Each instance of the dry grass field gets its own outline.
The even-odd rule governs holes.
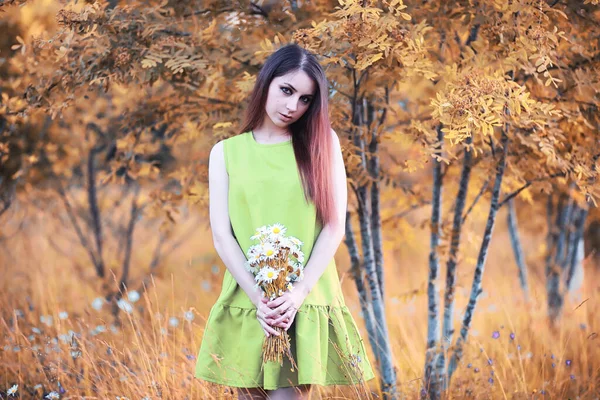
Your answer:
[[[102,283],[96,276],[88,257],[57,206],[50,206],[43,212],[17,204],[3,217],[0,259],[1,286],[0,389],[1,398],[10,398],[6,392],[14,385],[18,386],[13,398],[110,399],[204,399],[233,398],[230,391],[205,384],[193,378],[194,366],[207,315],[219,292],[224,268],[213,249],[209,230],[197,217],[187,216],[177,225],[170,243],[183,239],[175,249],[166,253],[145,292],[140,283],[146,274],[156,244],[157,226],[141,223],[135,233],[129,291],[125,294],[117,323],[102,298]],[[586,264],[586,279],[580,295],[567,303],[560,323],[552,329],[547,323],[542,263],[544,247],[543,234],[521,233],[530,269],[531,301],[524,302],[506,230],[503,210],[498,221],[487,262],[483,288],[463,361],[453,378],[448,398],[507,399],[596,399],[600,397],[600,323],[596,311],[600,302],[597,280],[590,265]],[[386,299],[387,315],[401,392],[409,399],[418,398],[421,390],[427,319],[425,285],[427,277],[428,232],[415,224],[386,245]],[[459,271],[456,313],[457,326],[469,293],[473,267],[484,215],[476,215],[464,239],[463,256]],[[358,397],[381,398],[374,380],[368,383],[368,390],[348,387],[314,387],[311,399],[353,399]],[[366,339],[354,284],[348,271],[347,253],[343,243],[336,256],[346,300]],[[114,284],[120,273],[117,243],[106,246],[107,265],[112,269],[106,282]]]

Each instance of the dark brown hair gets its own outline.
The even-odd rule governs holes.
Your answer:
[[[250,131],[260,126],[266,115],[265,108],[270,84],[274,78],[300,70],[305,72],[314,82],[317,88],[314,96],[308,109],[299,120],[291,124],[290,128],[295,156],[303,185],[306,199],[310,199],[315,205],[319,221],[324,225],[331,222],[337,222],[333,192],[333,176],[332,135],[328,112],[328,83],[323,70],[316,58],[312,53],[296,44],[289,44],[282,47],[270,55],[261,69],[249,98],[249,102],[240,134]]]

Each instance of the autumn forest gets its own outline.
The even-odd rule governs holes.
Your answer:
[[[281,46],[293,42],[317,55],[329,81],[329,119],[341,142],[349,193],[344,236],[335,258],[346,302],[360,330],[377,378],[362,385],[315,387],[310,399],[599,399],[600,391],[600,239],[600,5],[598,0],[476,0],[462,1],[362,0],[108,1],[0,0],[0,399],[234,399],[238,390],[196,380],[194,366],[208,312],[218,296],[226,267],[214,249],[209,225],[208,158],[213,144],[238,134],[247,97],[266,58]]]

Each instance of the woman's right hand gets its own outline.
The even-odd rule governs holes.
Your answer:
[[[258,320],[262,327],[267,337],[274,335],[278,336],[281,334],[271,324],[274,320],[274,318],[266,318],[266,313],[272,310],[267,305],[268,300],[266,296],[262,296],[258,302],[257,307],[256,315]]]

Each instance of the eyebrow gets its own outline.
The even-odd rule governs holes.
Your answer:
[[[290,84],[286,82],[283,83],[287,85],[294,91],[297,92],[297,89],[296,89]],[[304,96],[308,97],[314,97],[314,95],[310,94],[308,94]]]

